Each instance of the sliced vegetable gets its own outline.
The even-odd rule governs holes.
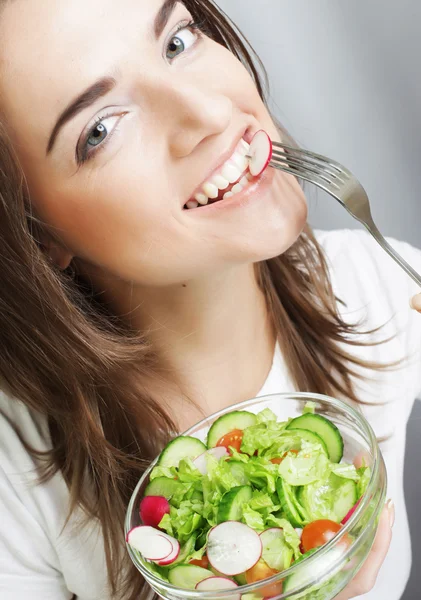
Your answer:
[[[140,517],[144,525],[148,525],[157,528],[164,515],[170,513],[170,505],[167,499],[161,496],[147,496],[142,499],[140,506]]]
[[[220,417],[213,423],[213,424],[209,430],[207,438],[207,447],[212,448],[216,446],[221,439],[229,433],[235,430],[242,431],[248,427],[256,424],[257,420],[256,415],[247,411],[234,411]]]
[[[206,475],[208,470],[207,467],[207,457],[211,456],[217,460],[224,458],[229,456],[229,451],[223,446],[219,447],[213,448],[206,451],[196,458],[193,462],[195,466],[200,472],[202,475]]]
[[[339,463],[343,456],[344,443],[338,428],[330,421],[321,415],[315,414],[305,414],[301,416],[291,420],[287,427],[288,430],[293,429],[303,429],[308,430],[318,435],[325,443],[328,450],[330,460],[335,463]]]
[[[283,588],[284,593],[294,592],[294,590],[309,585],[309,583],[318,580],[317,585],[312,586],[297,594],[294,593],[291,597],[295,600],[302,598],[308,598],[310,593],[319,589],[326,583],[326,573],[328,573],[327,579],[331,579],[342,567],[340,559],[344,552],[343,548],[338,548],[334,547],[328,553],[318,558],[320,559],[309,565],[304,562],[297,571],[284,579]],[[332,565],[339,562],[339,566],[332,573]],[[301,560],[305,560],[308,556],[304,555]],[[314,551],[308,554],[309,557]]]
[[[177,480],[162,476],[154,479],[150,482],[146,488],[145,492],[145,496],[160,496],[164,497],[169,500],[180,487],[180,484]]]
[[[314,444],[319,444],[322,448],[326,455],[329,456],[328,449],[324,440],[316,433],[312,431],[304,429],[294,428],[289,425],[288,430],[298,435],[302,439],[309,443]]]
[[[230,579],[223,577],[211,577],[199,582],[196,586],[196,590],[201,591],[213,591],[230,590],[238,588],[238,584]],[[228,596],[222,596],[218,595],[218,600],[241,600],[241,594],[231,594]]]
[[[270,528],[261,533],[260,536],[262,543],[262,558],[270,568],[276,571],[282,571],[288,569],[291,564],[293,556],[293,551],[290,546],[286,543],[283,530],[279,528]]]
[[[194,565],[201,567],[205,569],[208,569],[209,565],[209,561],[207,556],[206,554],[200,559],[194,559],[189,562],[189,564]]]
[[[278,574],[278,571],[271,569],[263,559],[260,559],[255,566],[248,570],[245,575],[247,584],[250,584],[270,578]],[[283,590],[282,586],[282,582],[276,582],[276,583],[267,585],[261,590],[259,590],[259,595],[265,596],[263,598],[269,598],[281,595]]]
[[[306,525],[303,530],[301,541],[302,548],[304,552],[323,546],[333,539],[341,530],[341,525],[333,521],[327,520],[318,520]],[[351,542],[351,541],[348,535],[343,538],[343,543],[339,544],[348,546]]]
[[[223,523],[212,528],[208,536],[208,542],[207,553],[211,566],[222,574],[231,576],[240,574],[248,570],[254,566],[260,558],[262,553],[262,544],[259,535],[252,529],[246,525],[241,523],[232,521]]]
[[[173,440],[165,447],[160,456],[158,462],[159,465],[169,467],[178,467],[181,460],[189,458],[193,460],[206,451],[206,446],[201,441],[196,438],[187,436],[179,436]]]
[[[249,168],[252,175],[256,177],[262,174],[268,166],[271,159],[272,158],[273,148],[272,142],[268,134],[264,131],[260,129],[255,135],[251,142],[249,151],[250,161]]]
[[[287,482],[280,478],[279,478],[276,485],[277,493],[283,510],[284,510],[286,518],[290,522],[292,526],[300,528],[304,526],[305,522],[302,516],[298,510],[295,503],[294,494],[291,487]]]
[[[236,452],[240,452],[241,447],[243,438],[243,431],[236,429],[223,436],[217,443],[217,447],[221,447],[227,450],[228,453],[231,454],[233,453],[233,448]]]
[[[344,518],[342,519],[341,524],[344,525],[348,522],[358,507],[361,501],[361,499],[360,498],[348,512]]]
[[[168,579],[171,584],[180,588],[185,589],[194,590],[199,582],[200,582],[215,575],[210,571],[194,565],[178,565],[169,571]]]
[[[173,553],[174,549],[178,544],[177,540],[149,526],[140,526],[131,530],[127,536],[127,543],[132,547],[140,552],[146,559],[158,562],[167,558]]]
[[[250,501],[253,494],[251,486],[247,485],[248,486],[238,486],[233,488],[224,494],[221,499],[218,510],[217,519],[218,524],[227,521],[241,521],[243,514],[243,505]]]

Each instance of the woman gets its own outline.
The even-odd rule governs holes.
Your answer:
[[[299,184],[291,177],[269,169],[260,179],[243,178],[245,144],[261,127],[278,140],[280,136],[261,98],[262,87],[245,44],[209,0],[120,0],[14,0],[0,3],[0,208],[0,312],[1,376],[0,495],[4,520],[0,532],[0,595],[3,600],[146,598],[140,575],[130,565],[122,544],[122,525],[130,494],[146,465],[176,430],[183,430],[203,416],[240,400],[275,391],[308,390],[335,395],[359,403],[383,444],[397,520],[391,550],[375,584],[390,543],[394,514],[392,502],[384,509],[375,546],[362,571],[339,598],[343,600],[366,593],[369,600],[397,600],[403,592],[410,566],[410,546],[402,486],[405,428],[413,400],[421,388],[419,362],[421,319],[407,307],[415,287],[364,233],[340,232],[313,235],[306,223],[306,202]],[[421,254],[407,245],[397,247],[419,269]],[[240,178],[242,183],[227,198],[220,200]]]

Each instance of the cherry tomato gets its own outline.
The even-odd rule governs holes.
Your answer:
[[[305,526],[302,533],[301,546],[304,553],[315,548],[323,546],[336,536],[341,529],[341,525],[330,520],[317,520]],[[343,539],[343,543],[347,546],[351,543],[349,536],[347,536]]]
[[[236,429],[223,436],[216,444],[217,447],[225,447],[229,451],[230,446],[234,448],[237,452],[241,452],[240,451],[243,435],[243,431]]]
[[[273,458],[270,462],[274,464],[280,464],[284,460],[288,453],[286,451],[282,457]],[[293,449],[288,452],[291,452],[296,454],[300,451]]]
[[[208,569],[209,565],[209,561],[207,556],[206,554],[201,558],[203,559],[191,560],[189,564],[201,567],[205,569]]]
[[[255,566],[248,570],[245,574],[246,580],[248,584],[254,583],[268,578],[278,574],[278,571],[271,569],[263,559],[260,559]],[[263,594],[264,598],[269,598],[277,596],[282,594],[282,581],[274,584],[266,586],[261,590],[259,590],[259,594]]]

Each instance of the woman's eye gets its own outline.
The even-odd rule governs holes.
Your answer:
[[[191,26],[187,26],[180,30],[177,34],[172,37],[168,45],[167,50],[166,57],[170,60],[172,60],[190,48],[194,45],[198,38],[198,34],[192,30]]]
[[[113,128],[113,124],[119,120],[120,114],[115,116],[106,118],[98,122],[88,135],[86,142],[88,149],[100,145],[108,137],[111,132]]]
[[[105,145],[108,141],[115,129],[117,123],[122,118],[122,114],[102,118],[90,129],[81,146],[77,151],[77,162],[81,164],[87,160],[94,153],[99,150],[99,147]]]

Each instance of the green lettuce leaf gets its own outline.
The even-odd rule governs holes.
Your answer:
[[[370,467],[360,467],[357,471],[359,476],[359,480],[357,484],[357,492],[358,498],[361,498],[365,493],[367,489],[368,485],[370,481],[372,472]]]
[[[354,465],[345,463],[333,464],[332,462],[331,467],[331,472],[337,476],[342,478],[354,480],[356,482],[360,481],[360,476],[357,470]]]
[[[263,531],[265,529],[265,525],[263,517],[260,513],[249,507],[251,506],[244,505],[243,510],[243,519],[244,523],[253,529],[259,532]]]
[[[257,424],[273,422],[277,422],[277,416],[271,409],[267,408],[260,412],[256,415],[257,419]]]
[[[318,481],[325,479],[330,470],[330,464],[328,459],[324,453],[318,453],[308,454],[300,453],[297,455],[287,455],[278,468],[279,475],[291,486],[305,486]]]
[[[286,543],[293,550],[295,561],[302,555],[300,548],[301,541],[299,536],[288,520],[283,518],[279,518],[272,514],[267,517],[266,523],[266,528],[273,527],[278,527],[282,529],[284,534],[284,538]]]

